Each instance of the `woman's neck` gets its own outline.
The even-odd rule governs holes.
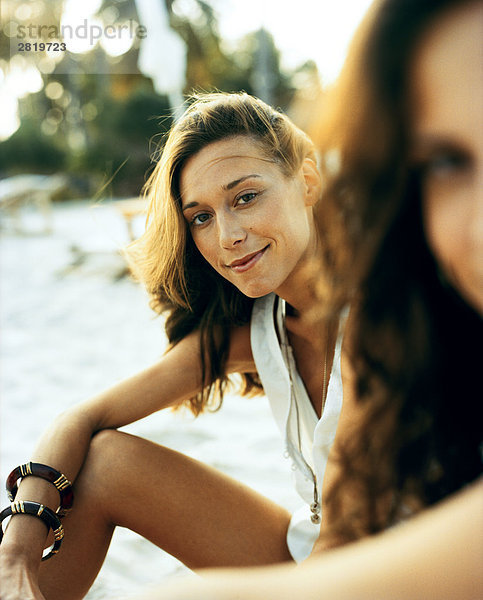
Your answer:
[[[289,276],[279,288],[274,292],[279,296],[285,300],[289,308],[289,314],[302,320],[309,315],[310,311],[313,310],[316,298],[314,280],[314,271],[318,254],[318,248],[319,244],[314,225],[312,223],[312,230],[306,251],[295,268]]]

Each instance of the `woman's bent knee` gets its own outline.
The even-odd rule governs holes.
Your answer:
[[[127,438],[133,437],[113,429],[104,429],[94,435],[91,441],[85,462],[74,485],[76,500],[92,502],[98,510],[108,513],[110,500],[117,492],[119,486],[120,470],[118,466],[126,452]]]

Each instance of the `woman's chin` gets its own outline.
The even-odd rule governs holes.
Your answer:
[[[257,285],[237,286],[240,292],[246,296],[254,299],[262,297],[274,291],[273,287],[269,286],[265,285]]]

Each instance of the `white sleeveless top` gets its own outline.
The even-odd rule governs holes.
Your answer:
[[[293,514],[287,534],[288,547],[294,559],[298,562],[308,557],[319,534],[320,524],[312,523],[310,505],[315,501],[321,504],[320,492],[330,449],[333,443],[342,406],[342,384],[340,363],[342,335],[339,331],[324,409],[319,421],[304,384],[296,369],[293,353],[288,341],[283,321],[282,302],[274,293],[255,300],[251,321],[251,347],[256,367],[275,419],[285,441],[287,455],[293,462],[296,490],[306,504]]]

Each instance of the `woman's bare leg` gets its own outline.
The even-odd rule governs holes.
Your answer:
[[[105,430],[94,436],[86,462],[75,484],[75,504],[71,514],[64,519],[65,537],[60,554],[41,565],[41,589],[48,600],[71,600],[83,597],[93,582],[102,564],[116,524],[131,529],[165,550],[191,568],[222,566],[244,566],[274,563],[291,560],[286,543],[286,534],[290,517],[287,511],[245,486],[214,469],[186,456],[143,439],[113,430]]]

